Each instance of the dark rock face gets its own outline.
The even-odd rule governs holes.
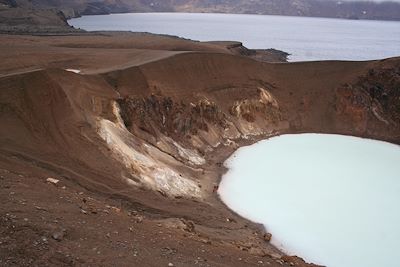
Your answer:
[[[0,4],[5,5],[3,6],[13,7],[17,7],[18,4],[17,3],[15,0],[0,0]]]
[[[6,24],[11,26],[18,25],[45,25],[57,27],[69,26],[62,12],[55,10],[28,10],[20,8],[11,8],[4,10],[0,11],[0,24]]]
[[[400,64],[391,68],[383,69],[379,69],[375,70],[371,69],[365,76],[361,77],[356,86],[356,87],[366,91],[370,97],[380,105],[384,113],[389,115],[389,119],[394,122],[392,123],[400,124]]]
[[[64,12],[57,9],[36,9],[17,7],[5,7],[4,9],[0,8],[0,33],[12,33],[16,34],[21,33],[29,33],[33,34],[38,33],[43,34],[75,32],[79,31],[68,25]]]
[[[135,125],[142,130],[155,135],[159,128],[165,134],[170,136],[181,137],[197,134],[199,130],[208,131],[208,123],[212,124],[216,124],[224,128],[225,126],[225,116],[215,103],[204,100],[200,100],[196,103],[186,103],[182,101],[176,102],[170,97],[152,95],[146,98],[130,98],[119,100],[118,102],[121,108],[121,115],[125,123],[126,127],[131,129]]]
[[[280,112],[279,107],[267,90],[259,89],[254,92],[254,96],[244,100],[238,101],[227,101],[221,105],[221,101],[217,100],[215,102],[203,96],[192,98],[178,100],[171,97],[153,94],[143,97],[129,97],[117,100],[121,117],[127,129],[133,134],[155,144],[164,136],[186,147],[197,147],[199,152],[204,153],[208,146],[213,145],[213,143],[224,143],[229,142],[228,139],[235,139],[239,138],[241,132],[246,131],[246,127],[250,126],[262,129],[270,125],[275,125],[282,121],[282,116]]]
[[[232,54],[246,56],[262,62],[287,62],[290,54],[280,50],[274,49],[250,49],[244,46],[242,42],[228,41],[212,41],[208,43],[210,43],[222,45],[226,47]]]
[[[346,84],[336,90],[337,95],[336,109],[339,116],[345,121],[353,125],[355,131],[362,135],[368,132],[374,131],[373,121],[379,122],[382,128],[387,128],[387,132],[400,128],[400,65],[397,64],[387,68],[380,68],[370,69],[366,74],[362,76],[354,84]]]

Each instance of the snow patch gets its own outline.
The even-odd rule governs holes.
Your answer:
[[[67,68],[69,69],[65,69],[65,71],[72,72],[78,74],[82,73],[81,72],[81,70],[77,69],[73,69]]]

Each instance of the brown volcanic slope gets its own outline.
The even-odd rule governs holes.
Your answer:
[[[86,265],[151,266],[238,266],[307,266],[298,258],[285,256],[268,243],[268,235],[259,227],[230,212],[219,200],[214,190],[224,169],[221,163],[239,146],[278,134],[304,132],[337,133],[368,137],[400,143],[400,58],[379,61],[355,62],[265,63],[234,54],[223,46],[148,35],[117,35],[111,36],[39,37],[1,36],[0,99],[0,266]],[[45,182],[50,176],[61,181],[55,185]],[[83,70],[83,74],[70,73],[67,68]]]

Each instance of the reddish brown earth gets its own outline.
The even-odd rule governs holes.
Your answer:
[[[285,256],[269,243],[269,235],[262,228],[232,213],[218,198],[214,189],[225,170],[221,163],[238,147],[278,134],[308,132],[348,134],[400,143],[400,58],[378,61],[354,62],[269,63],[257,61],[221,43],[203,43],[162,36],[121,34],[113,34],[54,37],[41,37],[0,35],[0,253],[0,266],[167,266],[171,263],[175,266],[309,266],[299,258]],[[60,181],[55,185],[45,181],[50,177]],[[79,69],[83,73],[77,74],[64,69]]]

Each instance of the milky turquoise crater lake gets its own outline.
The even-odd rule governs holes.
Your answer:
[[[229,170],[223,177],[219,191],[220,197],[232,210],[253,221],[264,224],[266,228],[273,236],[272,243],[289,254],[298,255],[311,262],[331,267],[396,267],[400,266],[396,256],[400,254],[400,146],[384,142],[339,135],[307,134],[278,136],[238,150],[225,163]]]
[[[353,20],[317,18],[257,15],[229,14],[164,13],[163,13],[133,13],[129,14],[120,14],[89,16],[68,20],[75,27],[87,30],[109,30],[143,32],[174,35],[195,40],[206,41],[235,40],[243,42],[246,47],[258,49],[274,48],[290,53],[289,61],[336,60],[365,60],[380,59],[389,57],[400,56],[400,22],[390,21]]]

